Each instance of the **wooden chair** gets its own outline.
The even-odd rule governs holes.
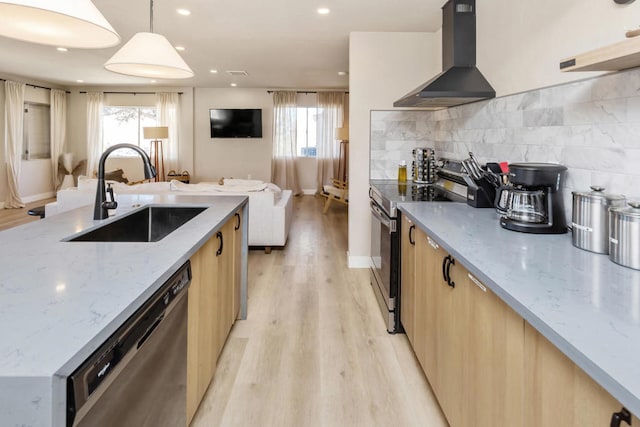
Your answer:
[[[324,206],[323,213],[326,213],[328,210],[332,201],[336,201],[343,204],[348,205],[348,183],[337,179],[332,179],[333,185],[323,185],[323,192],[322,196],[326,198]]]

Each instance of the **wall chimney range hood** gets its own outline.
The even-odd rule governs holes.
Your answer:
[[[394,107],[416,107],[432,109],[440,109],[464,104],[484,99],[495,97],[495,91],[476,67],[476,31],[475,0],[449,0],[442,8],[443,19],[442,32],[442,62],[444,71],[393,103]]]

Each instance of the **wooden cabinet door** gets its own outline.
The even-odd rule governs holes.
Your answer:
[[[232,310],[231,321],[233,324],[239,315],[241,300],[241,275],[242,239],[242,209],[234,214],[233,243],[233,263],[232,261],[233,274],[232,285],[233,283],[232,300]]]
[[[416,294],[417,305],[416,314],[416,342],[417,354],[451,427],[470,426],[522,425],[524,351],[523,320],[500,299],[456,261],[448,268],[451,285],[445,280],[444,261],[449,255],[430,237],[420,232],[416,238],[416,263],[417,269]]]
[[[621,411],[622,405],[601,387],[529,324],[525,322],[525,402],[525,427],[552,425],[591,427],[609,426],[613,412]],[[640,422],[634,417],[632,426]]]
[[[237,220],[233,217],[191,257],[192,279],[188,295],[187,389],[187,417],[189,424],[214,375],[218,359],[237,313],[236,303],[239,307],[239,296],[240,268],[235,267],[236,261],[240,266],[241,246],[241,229],[236,230]],[[238,283],[236,291],[235,284],[236,276]]]
[[[188,293],[188,310],[187,367],[187,420],[190,422],[215,372],[217,357],[215,350],[217,346],[216,337],[215,313],[217,308],[216,291],[217,264],[214,256],[217,243],[215,239],[209,239],[191,259],[192,279]]]
[[[465,287],[467,306],[464,312],[465,322],[465,345],[463,367],[464,382],[462,399],[466,402],[464,413],[464,425],[478,427],[511,426],[521,426],[523,421],[522,417],[524,393],[524,320],[480,281],[462,266],[456,266],[455,282],[457,287]]]
[[[468,307],[468,287],[459,278],[459,266],[452,264],[449,268],[452,286],[443,278],[443,260],[449,255],[441,248],[437,251],[441,254],[433,268],[438,279],[434,288],[437,332],[436,333],[436,383],[438,400],[451,426],[466,426],[466,403],[464,397],[465,392],[464,363],[467,356],[467,322],[466,311]]]
[[[218,248],[216,249],[215,256],[218,267],[217,272],[217,292],[218,292],[216,316],[216,349],[215,354],[217,359],[221,352],[232,324],[233,298],[233,256],[234,250],[233,246],[234,238],[234,219],[230,219],[222,228],[218,233],[216,237],[218,241]]]
[[[443,283],[439,267],[446,253],[438,244],[420,229],[416,229],[414,235],[416,246],[415,252],[416,266],[415,297],[416,301],[415,316],[415,339],[414,350],[429,381],[434,389],[437,379],[437,350],[439,293],[442,291],[441,287]]]
[[[415,263],[416,255],[415,236],[417,231],[414,224],[409,218],[402,216],[401,229],[401,267],[400,306],[400,313],[402,325],[409,341],[415,349],[416,348],[414,336],[415,330],[415,314],[417,307],[416,294],[415,296],[416,274]]]

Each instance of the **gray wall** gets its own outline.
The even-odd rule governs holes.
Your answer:
[[[412,148],[416,146],[434,147],[438,157],[466,158],[471,150],[481,161],[536,162],[561,163],[569,168],[565,185],[565,204],[570,215],[571,190],[588,190],[590,185],[602,185],[610,192],[625,194],[629,198],[640,199],[640,68],[560,85],[438,111],[371,111],[371,147],[370,172],[371,178],[396,178],[398,160],[405,159],[410,164]]]

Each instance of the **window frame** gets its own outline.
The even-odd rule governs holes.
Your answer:
[[[40,102],[28,101],[24,101],[23,106],[23,127],[22,150],[22,155],[21,157],[23,161],[44,160],[51,159],[51,108],[50,104]],[[33,148],[31,134],[29,130],[33,128],[29,124],[34,122],[29,119],[35,116],[29,116],[29,109],[34,107],[39,108],[46,108],[47,112],[44,116],[46,118],[44,123],[36,123],[38,128],[43,127],[41,134],[46,144],[37,144],[47,148],[41,152],[44,154],[34,156],[31,147]]]
[[[317,158],[317,119],[320,108],[317,106],[296,106],[296,123],[297,127],[296,138],[296,158]],[[305,133],[304,146],[301,146],[299,137],[300,133],[299,129],[300,121],[299,114],[303,109],[305,112]],[[312,127],[313,131],[314,145],[309,147],[309,131]],[[316,114],[316,119],[310,123],[310,114]],[[313,154],[304,154],[306,150],[308,152],[311,150]]]

